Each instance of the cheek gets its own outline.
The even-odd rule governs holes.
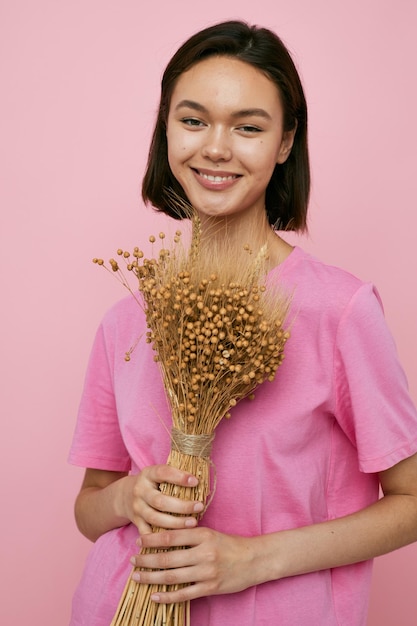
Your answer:
[[[235,145],[235,154],[247,162],[260,167],[271,162],[275,162],[279,149],[279,145],[275,139],[269,138],[269,139],[261,138],[248,140]]]
[[[183,145],[178,145],[175,141],[168,145],[168,162],[172,173],[179,183],[183,186],[185,182],[185,177],[186,169],[183,163],[187,162],[187,148]],[[169,147],[171,144],[171,148]]]
[[[277,148],[275,143],[270,143],[261,139],[254,150],[247,151],[245,156],[242,155],[242,159],[258,180],[269,180],[275,168],[277,160]]]
[[[178,164],[183,161],[190,156],[195,152],[195,142],[192,138],[181,135],[171,135],[167,134],[168,152],[168,157],[169,161],[175,162]]]

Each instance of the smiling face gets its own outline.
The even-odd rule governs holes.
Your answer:
[[[265,215],[265,191],[276,165],[284,162],[290,153],[295,131],[283,132],[283,111],[278,89],[270,79],[254,67],[235,58],[215,56],[199,62],[179,76],[172,95],[167,122],[168,162],[173,174],[181,185],[189,200],[201,216],[219,217],[224,216]]]

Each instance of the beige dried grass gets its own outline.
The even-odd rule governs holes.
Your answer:
[[[181,498],[202,501],[207,507],[210,496],[210,450],[216,427],[224,417],[230,417],[230,409],[243,398],[251,395],[258,385],[267,380],[273,380],[284,355],[284,346],[289,336],[284,327],[290,300],[282,291],[265,286],[267,251],[264,246],[257,255],[251,255],[249,245],[241,263],[230,249],[227,258],[212,248],[209,255],[201,255],[201,224],[197,216],[192,212],[192,239],[188,252],[181,244],[181,233],[177,231],[172,250],[161,247],[157,258],[147,259],[137,247],[132,254],[118,249],[118,254],[124,261],[126,269],[136,275],[148,326],[147,339],[154,349],[171,409],[173,430],[171,450],[167,463],[193,474],[200,480],[196,488],[185,488],[169,484],[160,484],[161,492]],[[111,626],[190,626],[190,602],[165,605],[154,603],[149,597],[154,593],[167,590],[166,586],[138,584],[129,577]],[[118,279],[138,298],[117,261],[111,258],[108,268],[100,258],[94,261],[113,271]],[[130,360],[131,350],[125,355]],[[165,236],[160,232],[161,243]],[[162,530],[154,527],[153,533]]]

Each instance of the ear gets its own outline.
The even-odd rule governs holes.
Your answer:
[[[281,143],[279,149],[277,159],[277,164],[282,164],[286,161],[290,154],[293,146],[294,141],[297,128],[297,123],[292,130],[288,131],[284,131]]]

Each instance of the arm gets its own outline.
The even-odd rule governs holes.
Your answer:
[[[84,479],[75,503],[75,519],[80,532],[93,542],[106,532],[133,522],[142,534],[151,532],[152,525],[170,529],[192,527],[197,523],[194,517],[187,517],[203,510],[203,503],[182,500],[162,495],[158,488],[160,482],[169,482],[184,486],[195,486],[198,480],[190,474],[165,465],[147,467],[138,475],[129,475],[124,472],[116,472],[87,468]],[[186,517],[173,516],[172,513],[178,513]]]
[[[137,555],[133,561],[139,567],[162,568],[162,571],[142,572],[132,578],[147,583],[195,583],[176,592],[162,593],[152,599],[162,602],[176,602],[209,595],[235,592],[263,582],[359,562],[394,550],[417,540],[417,454],[380,474],[384,497],[379,501],[360,511],[345,517],[301,528],[283,531],[253,538],[247,538],[225,535],[203,528],[167,532],[143,536],[141,540],[143,547],[192,546],[189,550],[174,551],[161,554]]]
[[[127,473],[121,472],[115,472],[93,469],[86,469],[82,485],[76,500],[74,509],[77,526],[81,533],[92,541],[96,541],[101,535],[110,530],[127,524],[131,521],[120,513],[120,488]]]
[[[293,534],[289,530],[289,555],[291,563],[287,561],[285,569],[291,575],[358,562],[390,552],[417,540],[417,454],[391,468],[379,474],[384,497],[372,505],[352,515],[297,531]],[[316,550],[313,546],[320,546],[320,550]],[[310,546],[309,552],[306,546]]]

